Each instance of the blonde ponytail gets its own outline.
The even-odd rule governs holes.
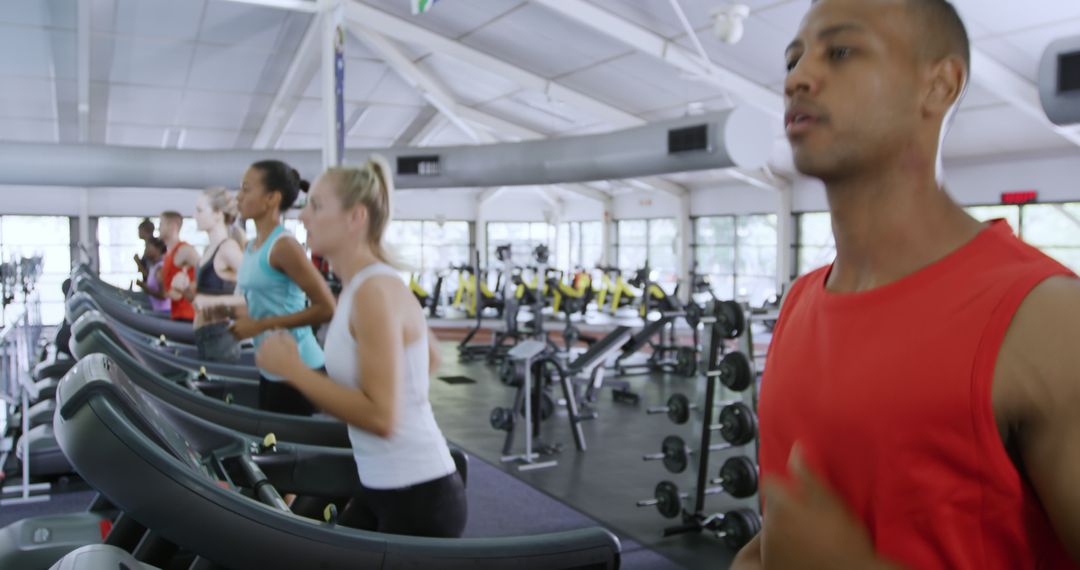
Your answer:
[[[367,239],[374,255],[384,263],[402,271],[410,270],[407,266],[396,258],[385,246],[383,239],[392,217],[392,203],[393,183],[391,167],[383,156],[373,155],[358,168],[332,168],[327,171],[339,179],[338,193],[344,208],[348,209],[362,204],[368,212],[369,229]]]
[[[203,191],[209,205],[215,212],[221,213],[228,232],[228,238],[235,240],[242,250],[246,242],[246,233],[241,225],[236,194],[223,187],[214,187]]]

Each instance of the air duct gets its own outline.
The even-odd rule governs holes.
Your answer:
[[[538,185],[640,177],[690,171],[735,167],[758,168],[766,164],[777,131],[770,116],[748,107],[666,121],[609,133],[512,143],[446,147],[364,149],[346,150],[345,164],[358,164],[372,153],[383,154],[394,166],[398,188],[433,188]],[[296,168],[307,178],[321,171],[321,151],[185,150],[92,145],[0,143],[0,184],[85,187],[196,188],[225,185],[235,187],[249,163],[268,158],[282,159]]]

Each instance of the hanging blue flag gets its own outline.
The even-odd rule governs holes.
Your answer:
[[[412,14],[416,15],[424,13],[430,10],[432,7],[438,0],[410,0],[412,8]]]

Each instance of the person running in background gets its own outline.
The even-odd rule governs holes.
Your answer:
[[[137,281],[137,286],[148,295],[150,304],[153,311],[161,313],[169,313],[171,304],[164,291],[162,274],[163,260],[167,247],[161,239],[152,236],[146,243],[146,247],[141,260],[148,265],[146,279]]]
[[[172,320],[194,321],[194,309],[190,301],[185,298],[183,293],[190,286],[194,276],[194,271],[199,261],[199,255],[191,245],[180,240],[179,234],[183,221],[182,215],[174,211],[166,211],[161,214],[159,223],[161,238],[168,247],[163,261],[162,276],[167,296],[171,302],[170,310]]]
[[[197,265],[196,278],[183,292],[184,299],[194,304],[195,310],[194,324],[195,342],[200,359],[215,362],[238,363],[241,357],[240,344],[228,329],[228,319],[243,302],[241,297],[234,295],[238,272],[243,256],[242,250],[245,237],[242,230],[235,224],[239,215],[236,204],[236,196],[224,188],[213,188],[205,191],[197,198],[195,213],[197,228],[208,235],[208,244]]]
[[[150,240],[154,239],[154,223],[148,218],[144,218],[138,226],[138,234],[139,238],[144,244],[144,250],[142,256],[135,254],[134,259],[138,269],[142,281],[147,282],[150,265],[146,260],[147,250],[150,246]]]

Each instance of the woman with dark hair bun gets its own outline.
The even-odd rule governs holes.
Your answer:
[[[230,329],[238,340],[253,338],[257,348],[271,330],[286,329],[294,339],[304,364],[314,370],[321,370],[325,363],[323,353],[314,336],[312,326],[328,322],[332,317],[335,305],[330,289],[320,274],[307,258],[304,249],[282,224],[282,214],[297,201],[301,191],[306,192],[309,185],[294,168],[279,160],[267,160],[253,163],[245,172],[237,199],[237,205],[242,219],[254,221],[257,233],[256,238],[247,244],[238,275],[237,288],[245,297],[247,315],[238,315]],[[316,409],[302,394],[279,377],[260,369],[260,409],[296,415],[311,415]]]

